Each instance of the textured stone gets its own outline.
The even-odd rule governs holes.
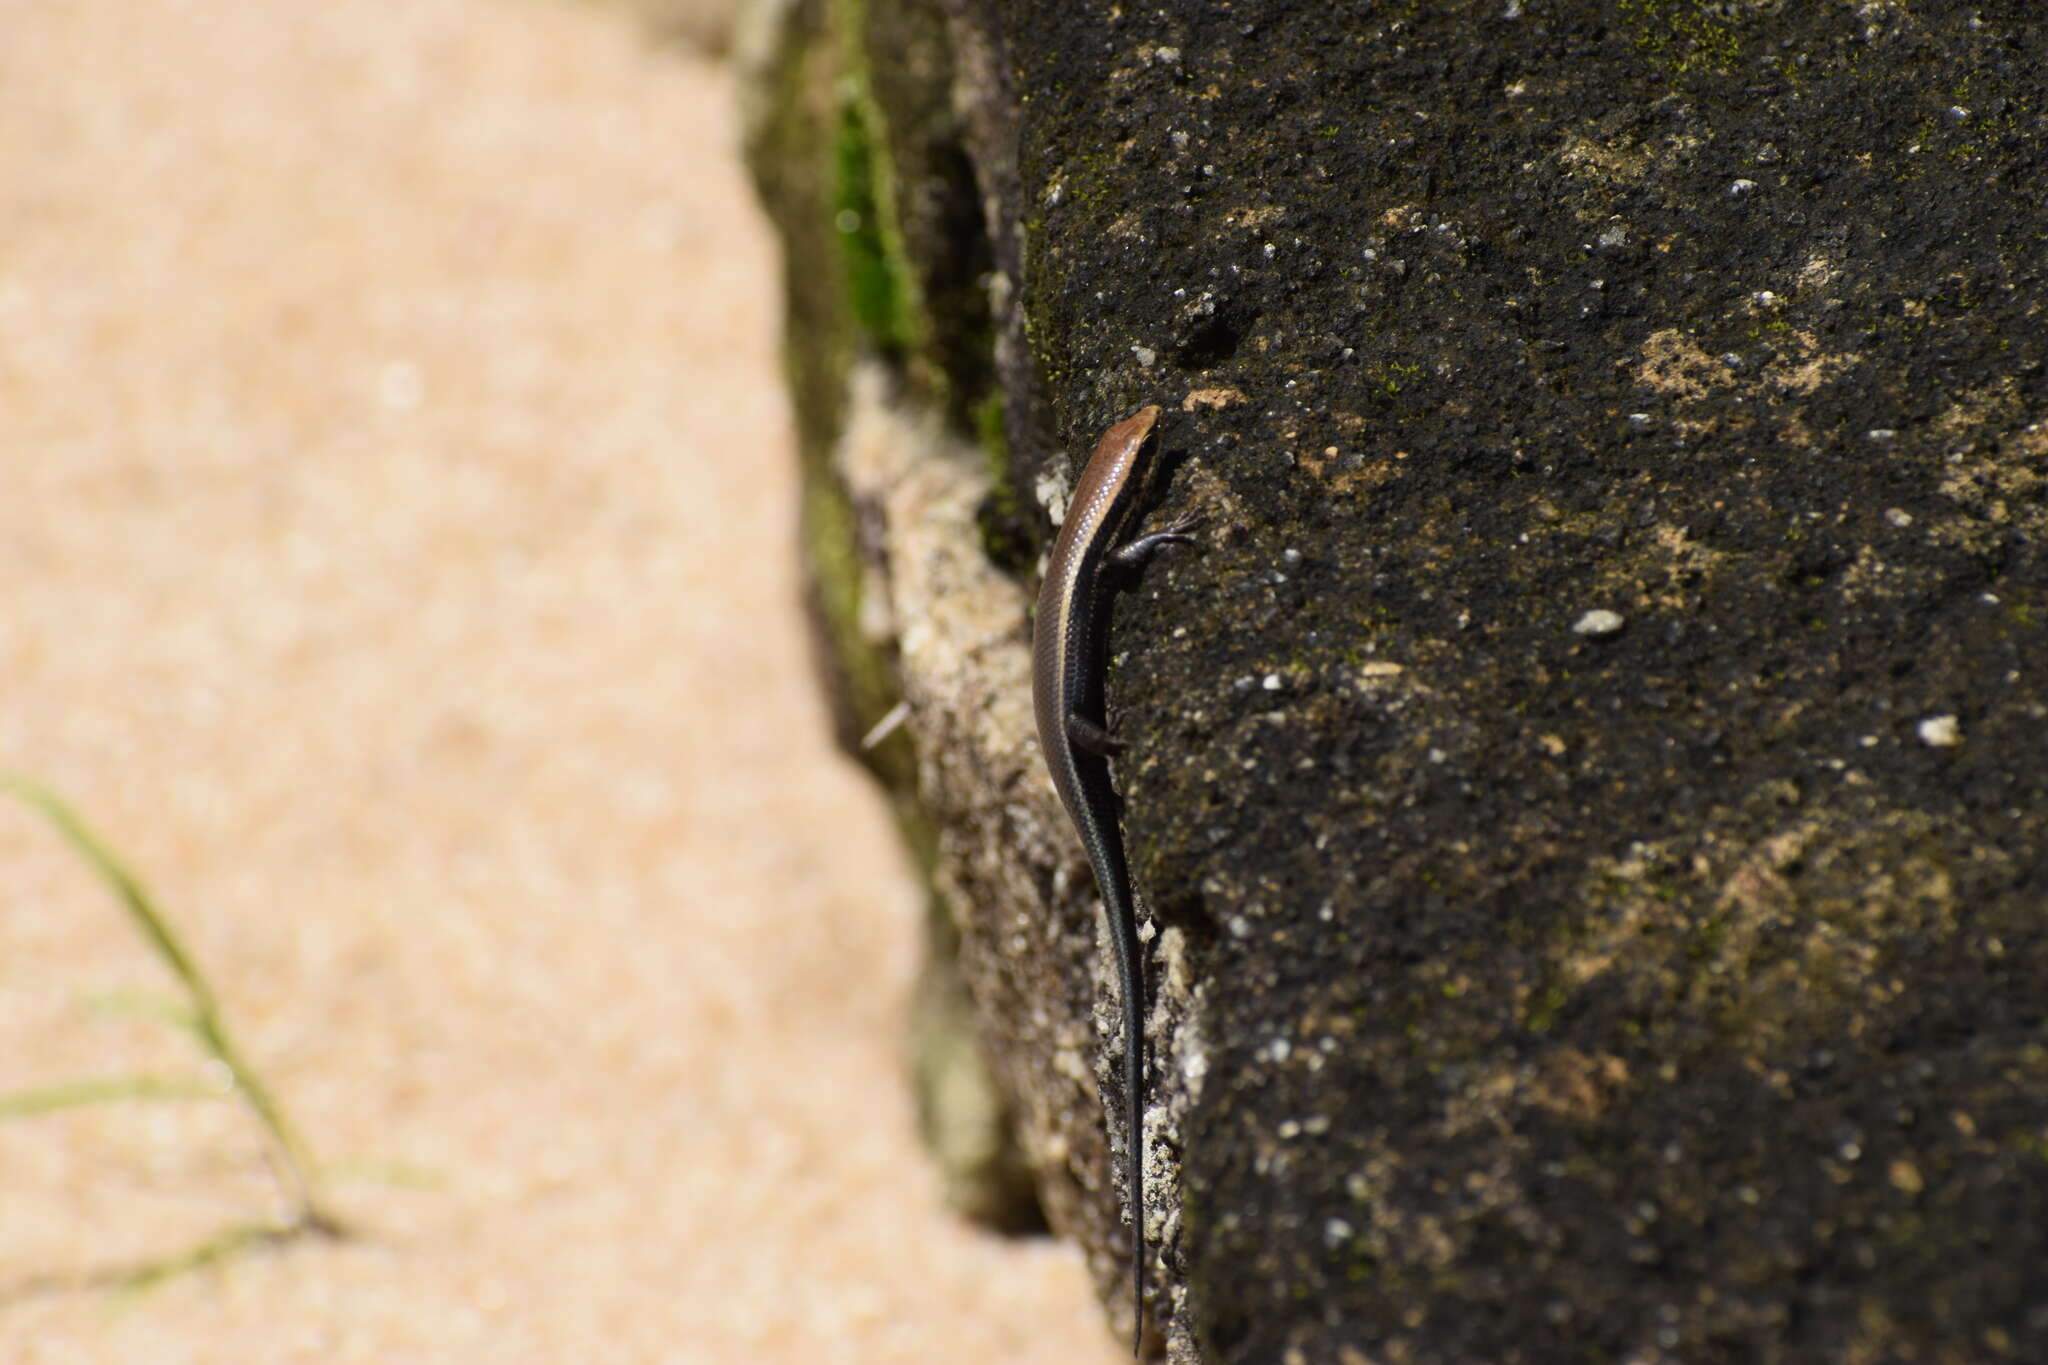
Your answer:
[[[983,545],[1028,580],[1013,534],[1046,532],[1014,489],[1060,486],[1100,429],[1144,401],[1168,407],[1169,509],[1204,516],[1206,548],[1152,572],[1116,609],[1109,694],[1135,881],[1154,918],[1150,1145],[1167,1351],[1176,1359],[1631,1360],[1951,1360],[2048,1355],[2048,1063],[2037,1002],[2048,992],[2048,749],[2044,749],[2048,519],[2044,38],[2027,5],[1817,7],[1622,0],[1594,7],[1076,6],[1045,0],[947,0],[960,132],[985,212],[991,364],[1003,415]],[[1011,1080],[1097,1073],[1101,971],[1086,880],[1057,831],[982,823],[948,851],[967,967],[991,1045]],[[1060,1225],[1082,1237],[1113,1306],[1123,1238],[1102,1145],[1054,1154]],[[942,761],[1023,784],[1011,758],[989,748]],[[1088,1085],[1020,1100],[1020,1110],[1094,1107]],[[1950,715],[1967,743],[1923,743],[1921,722]],[[977,736],[949,727],[917,740],[944,749]],[[1596,609],[1627,629],[1573,632]]]

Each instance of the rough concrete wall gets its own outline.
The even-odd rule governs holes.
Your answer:
[[[1963,1361],[2048,1355],[2048,1054],[2039,1002],[2048,996],[2048,635],[2048,327],[2044,327],[2048,36],[2030,4],[1518,3],[1077,6],[1045,0],[952,0],[950,39],[995,276],[987,333],[1006,431],[980,530],[999,564],[1019,560],[1002,526],[1044,529],[1019,490],[1058,486],[1099,429],[1145,400],[1173,407],[1171,509],[1204,513],[1212,539],[1120,603],[1110,692],[1135,877],[1155,919],[1151,1135],[1171,1353],[1199,1360]],[[1070,1045],[1099,995],[1086,880],[1056,851],[983,823],[948,855],[967,961],[997,1053]],[[1058,1215],[1094,1249],[1112,1305],[1121,1235],[1101,1150],[1037,1149],[1079,1190]],[[1027,1088],[1049,1065],[1037,1055],[998,1068]],[[992,727],[976,764],[1027,733]],[[1015,982],[1064,982],[1033,1002]]]

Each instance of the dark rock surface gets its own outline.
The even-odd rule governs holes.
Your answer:
[[[964,425],[963,385],[990,386],[1006,420],[981,530],[998,564],[1043,525],[1027,493],[1066,474],[1102,427],[1146,400],[1170,405],[1171,509],[1201,512],[1209,546],[1155,571],[1117,609],[1111,695],[1134,876],[1157,922],[1151,1133],[1172,1353],[1212,1361],[1949,1361],[2048,1358],[2048,687],[2048,85],[2048,35],[2031,4],[1539,3],[1078,5],[951,0],[946,35],[986,237],[908,230],[899,272],[958,276],[956,250],[994,263],[984,360],[961,366],[962,332],[921,352],[951,387],[900,364],[907,393]],[[1034,972],[1065,981],[1039,1008],[1083,1005],[1100,971],[1071,951],[1036,954],[1010,929],[1020,896],[1072,946],[1093,912],[1084,876],[1047,877],[1028,840],[952,905],[998,1072],[1019,1088],[1058,1068],[1013,1056]],[[1090,1192],[1055,1211],[1094,1251],[1113,1305],[1122,1236],[1103,1149],[1026,1141]],[[923,129],[944,104],[901,101]]]

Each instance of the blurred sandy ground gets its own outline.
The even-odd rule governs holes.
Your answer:
[[[617,12],[520,0],[0,2],[0,760],[65,792],[134,862],[185,929],[243,1036],[330,1169],[332,1199],[360,1236],[253,1255],[137,1295],[18,1293],[0,1306],[0,1360],[58,1361],[1072,1362],[1118,1358],[1068,1251],[979,1235],[945,1215],[915,1144],[898,1051],[917,901],[874,793],[829,749],[793,606],[791,433],[777,378],[771,245],[734,160],[730,89],[720,69],[648,48]],[[173,1252],[275,1203],[257,1129],[234,1104],[120,1105],[0,1125],[0,1297],[27,1281]],[[98,886],[41,825],[0,810],[0,1090],[140,1069],[190,1072],[193,1049],[163,1024],[102,1007],[120,991],[167,992],[167,979]]]

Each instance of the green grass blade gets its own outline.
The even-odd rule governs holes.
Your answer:
[[[311,1155],[259,1074],[248,1064],[227,1028],[212,988],[168,920],[141,883],[78,814],[46,787],[19,774],[0,773],[0,791],[12,796],[43,817],[96,872],[191,998],[193,1027],[203,1047],[227,1067],[234,1084],[268,1131],[278,1152],[283,1175],[292,1188],[302,1222],[325,1231],[338,1230],[340,1224],[320,1208],[313,1192]]]
[[[144,1073],[61,1083],[0,1094],[0,1121],[36,1116],[99,1104],[132,1101],[220,1100],[227,1097],[223,1089],[195,1078],[167,1077]]]
[[[130,990],[114,990],[91,993],[80,1001],[85,1011],[100,1018],[144,1018],[165,1024],[197,1038],[200,1034],[195,1012],[189,1000],[150,992]]]

